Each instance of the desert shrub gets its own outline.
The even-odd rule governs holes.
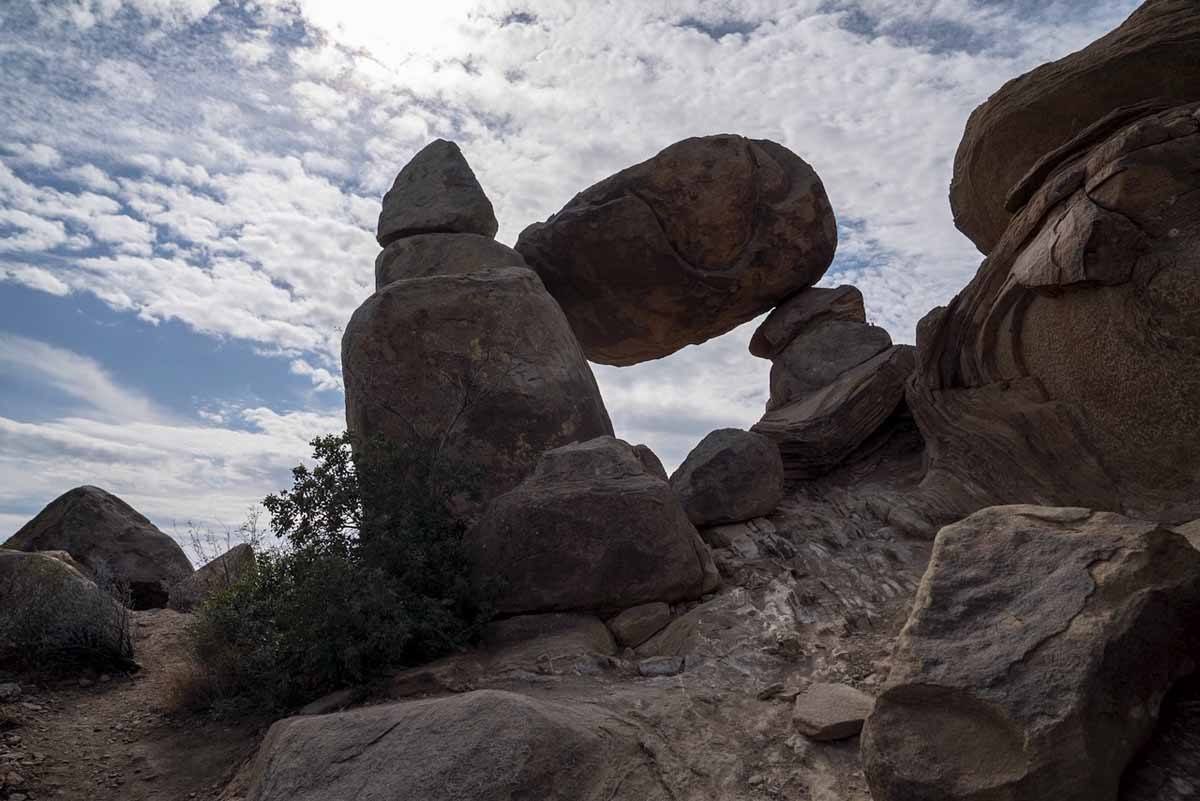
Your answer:
[[[191,631],[200,691],[189,694],[203,703],[230,702],[242,708],[279,708],[311,699],[334,689],[364,682],[385,669],[421,663],[470,644],[487,615],[486,599],[472,588],[462,547],[463,525],[450,513],[448,502],[463,491],[463,475],[451,476],[439,468],[435,449],[411,448],[401,450],[378,441],[363,445],[352,455],[348,434],[314,439],[314,468],[295,467],[292,487],[264,500],[272,532],[281,544],[259,554],[255,571],[208,599],[198,610]]]

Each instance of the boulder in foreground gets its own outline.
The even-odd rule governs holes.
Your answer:
[[[755,433],[733,428],[712,431],[692,450],[670,479],[671,486],[679,496],[688,517],[696,526],[702,527],[742,521],[771,514],[784,496],[784,469],[778,448],[770,439]]]

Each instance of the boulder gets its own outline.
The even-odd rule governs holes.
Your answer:
[[[634,607],[625,610],[615,617],[609,620],[607,624],[618,644],[624,647],[636,647],[667,626],[671,620],[670,606],[661,602],[655,602]]]
[[[923,488],[961,515],[990,504],[1024,502],[1104,508],[1176,523],[1200,517],[1200,297],[1200,227],[1200,102],[1163,111],[1142,110],[1109,133],[1086,132],[1057,150],[1054,163],[1043,164],[1013,220],[972,281],[947,307],[933,311],[918,327],[919,375],[910,388],[908,402],[927,442],[930,471]]]
[[[190,576],[174,586],[169,593],[169,603],[172,608],[182,611],[189,611],[200,605],[212,594],[231,587],[255,567],[255,555],[253,549],[249,544],[241,543],[199,568]]]
[[[81,486],[67,492],[55,499],[5,543],[2,547],[24,551],[65,551],[93,575],[107,577],[128,586],[132,609],[162,608],[167,605],[170,588],[193,573],[193,568],[179,544],[118,497],[94,486]]]
[[[797,695],[794,703],[793,720],[798,730],[803,734],[816,741],[833,741],[857,736],[861,730],[865,719],[870,713],[874,704],[874,699],[861,691],[846,685],[827,683],[814,683]]]
[[[468,273],[490,267],[526,267],[524,259],[517,252],[487,236],[475,234],[423,234],[401,238],[387,246],[377,257],[375,265],[376,288],[380,289],[396,280]]]
[[[342,354],[348,428],[358,438],[382,437],[409,448],[436,448],[447,465],[478,483],[476,496],[462,501],[461,515],[471,519],[488,500],[517,486],[547,449],[613,432],[593,375],[560,309],[531,271],[517,267],[393,281],[366,300],[353,316],[343,335]]]
[[[866,323],[864,301],[861,292],[854,286],[844,285],[833,289],[813,288],[803,290],[789,298],[771,311],[753,334],[749,344],[750,353],[761,358],[774,359],[793,341],[817,324],[832,321]]]
[[[711,566],[711,558],[668,483],[648,472],[631,446],[609,436],[545,451],[532,474],[516,488],[494,500],[476,526],[466,536],[465,543],[478,582],[499,584],[494,606],[501,615],[561,611],[614,611],[653,601],[673,602],[696,598],[706,591],[706,569]]]
[[[1195,670],[1200,652],[1200,555],[1181,536],[1151,523],[1079,508],[1014,506],[986,508],[939,532],[908,621],[896,643],[890,674],[863,731],[861,756],[875,801],[1009,800],[1018,801],[1115,799],[1123,769],[1151,735],[1163,698],[1178,680]]]
[[[353,801],[357,799],[420,799],[424,801],[511,801],[520,797],[548,801],[603,801],[648,779],[637,742],[616,717],[589,704],[561,704],[496,690],[481,690],[456,696],[362,708],[331,715],[287,718],[272,725],[260,749],[251,773],[249,801]],[[651,790],[645,798],[662,801],[661,791]]]
[[[885,422],[903,406],[906,384],[915,366],[915,352],[912,347],[902,345],[889,348],[839,376],[828,385],[766,414],[751,430],[777,442],[782,458],[787,479],[806,479],[822,474],[851,458]]]
[[[438,139],[423,148],[398,174],[391,188],[384,196],[377,229],[377,240],[383,248],[404,237],[433,233],[472,234],[493,238],[499,228],[492,206],[456,143]]]
[[[671,475],[670,484],[678,495],[691,522],[697,526],[709,526],[742,521],[770,514],[783,498],[783,465],[777,446],[766,437],[739,429],[727,428],[711,432],[691,451],[678,469]]]
[[[655,453],[647,446],[643,444],[634,445],[634,450],[647,472],[664,480],[668,480],[668,475],[661,461]]]
[[[840,376],[892,347],[891,337],[884,328],[848,321],[829,321],[815,326],[788,344],[773,361],[770,377],[770,395],[766,411],[773,411],[833,384]]]
[[[955,158],[950,199],[956,225],[986,254],[993,250],[1009,224],[1013,210],[1005,207],[1008,194],[1037,161],[1116,109],[1155,99],[1174,105],[1200,100],[1200,9],[1193,0],[1148,0],[1115,30],[1082,50],[1009,81],[971,114]]]
[[[725,134],[682,140],[646,161],[623,170],[575,196],[560,212],[523,230],[516,247],[563,308],[590,361],[624,366],[658,358],[724,333],[762,313],[799,290],[814,284],[830,265],[836,246],[836,222],[821,182],[810,166],[788,149],[773,142]]]

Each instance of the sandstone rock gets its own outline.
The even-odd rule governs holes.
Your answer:
[[[482,690],[457,696],[363,708],[334,715],[288,718],[273,725],[260,749],[251,777],[250,801],[350,801],[369,798],[420,799],[424,801],[507,801],[518,798],[535,798],[547,801],[600,801],[611,797],[627,778],[634,784],[643,768],[636,740],[627,736],[619,720],[593,706],[558,704],[503,691]]]
[[[739,429],[729,428],[710,432],[689,454],[670,479],[671,486],[679,496],[688,517],[697,527],[742,521],[770,514],[783,498],[783,466],[778,449],[772,441],[761,435]]]
[[[438,139],[423,148],[398,174],[391,188],[384,196],[377,231],[377,240],[383,248],[403,237],[433,233],[476,234],[490,238],[495,236],[498,226],[492,206],[455,142]]]
[[[507,267],[526,267],[525,261],[519,253],[487,236],[475,234],[424,234],[401,238],[386,247],[377,257],[375,265],[376,288],[380,289],[396,280],[468,273],[486,268]]]
[[[884,328],[848,321],[829,321],[815,326],[786,346],[773,361],[770,377],[770,396],[767,406],[767,412],[781,408],[791,402],[802,399],[834,383],[841,375],[866,362],[892,346],[891,337]]]
[[[166,605],[170,588],[193,573],[193,568],[179,545],[121,499],[97,487],[81,486],[63,494],[49,504],[5,543],[3,547],[23,551],[63,550],[94,574],[110,575],[114,580],[128,585],[133,609],[159,608]]]
[[[805,289],[783,302],[769,314],[753,335],[749,344],[750,354],[768,359],[774,359],[793,341],[817,324],[833,321],[865,323],[866,319],[863,297],[858,289],[848,284],[833,289],[817,288]]]
[[[1012,210],[1006,209],[1006,195],[1042,156],[1058,148],[1115,109],[1154,99],[1173,105],[1200,100],[1200,61],[1194,56],[1200,47],[1200,11],[1192,0],[1148,0],[1119,27],[1082,50],[1009,81],[971,114],[956,155],[950,197],[956,224],[986,254],[995,247],[1009,223]]]
[[[872,697],[852,687],[846,685],[818,682],[811,685],[796,696],[793,713],[793,720],[798,730],[813,740],[826,741],[845,739],[858,735],[874,704]]]
[[[188,611],[199,605],[212,594],[231,587],[249,571],[254,570],[255,556],[253,549],[249,544],[241,543],[204,565],[170,590],[169,601],[172,608],[182,611]]]
[[[438,447],[444,461],[469,475],[479,474],[479,497],[464,501],[463,515],[471,517],[491,498],[510,490],[525,477],[544,450],[613,432],[594,378],[562,313],[533,272],[517,267],[393,282],[371,296],[358,308],[345,331],[342,346],[348,429],[359,437],[381,436],[408,447]]]
[[[1154,524],[1085,509],[1017,506],[987,508],[940,532],[908,622],[897,643],[891,673],[863,732],[862,751],[867,776],[876,801],[1011,799],[1015,801],[1114,799],[1123,768],[1151,734],[1164,695],[1178,679],[1194,670],[1200,653],[1200,555],[1180,536]]]
[[[914,348],[902,345],[889,348],[839,376],[830,384],[767,414],[751,430],[764,435],[778,443],[787,479],[805,479],[826,472],[849,458],[903,404],[906,384],[915,366]]]
[[[653,601],[673,602],[698,597],[704,591],[707,551],[668,484],[647,472],[634,450],[620,439],[603,437],[546,451],[532,474],[516,488],[494,500],[478,524],[467,534],[466,545],[479,581],[498,580],[501,586],[494,605],[501,614],[580,610],[611,611]]]
[[[836,245],[836,223],[822,184],[810,166],[780,144],[730,135],[686,139],[580,193],[547,221],[527,227],[515,245],[562,306],[590,361],[625,366],[659,357],[726,332],[818,280],[830,264]]]
[[[608,626],[619,644],[626,647],[636,647],[665,627],[671,620],[671,609],[666,603],[656,602],[641,605],[628,609],[608,621]]]

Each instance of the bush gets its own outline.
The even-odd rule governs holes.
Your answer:
[[[199,608],[191,631],[201,690],[188,693],[199,705],[234,701],[239,707],[278,708],[302,702],[339,688],[361,683],[388,668],[419,664],[470,644],[487,615],[485,599],[472,589],[462,548],[463,527],[448,510],[448,500],[462,491],[462,476],[452,481],[438,470],[435,448],[399,450],[377,441],[359,449],[353,458],[348,434],[321,437],[313,441],[315,466],[294,468],[292,488],[263,500],[281,546],[259,553],[256,569],[227,590],[217,593]]]

